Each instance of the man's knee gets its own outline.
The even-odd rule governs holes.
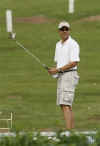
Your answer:
[[[69,105],[61,105],[61,107],[63,110],[72,111],[72,107]]]

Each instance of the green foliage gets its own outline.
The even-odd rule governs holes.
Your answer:
[[[18,133],[12,136],[4,136],[0,137],[0,146],[100,146],[100,134],[97,133],[96,135],[91,135],[91,134],[89,135],[83,135],[72,133],[68,136],[62,135],[62,133],[57,134],[55,137],[53,136],[49,138],[48,136],[41,136],[41,135],[39,132],[36,136],[32,136],[35,134],[29,133],[22,133],[18,134]],[[88,136],[90,136],[91,137],[93,141],[91,142],[88,138]]]
[[[83,136],[74,135],[72,135],[68,137],[65,136],[61,137],[60,141],[61,139],[60,143],[63,144],[61,143],[66,144],[70,145],[69,146],[73,144],[76,144],[78,146],[86,146],[84,145],[88,146],[88,142],[86,136],[82,135]]]

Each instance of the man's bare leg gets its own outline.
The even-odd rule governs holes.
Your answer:
[[[65,105],[61,105],[61,108],[64,114],[65,124],[67,129],[71,129],[74,128],[74,119],[72,110],[71,106],[67,105],[69,106]]]
[[[74,115],[72,111],[71,110],[72,116],[72,130],[74,127]]]

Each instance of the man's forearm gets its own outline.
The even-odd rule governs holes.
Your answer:
[[[59,71],[61,70],[62,72],[66,70],[68,70],[76,66],[77,66],[78,62],[72,62],[60,68],[58,68],[58,72]]]
[[[77,62],[71,62],[73,63],[69,63],[69,64],[64,66],[60,68],[58,68],[54,67],[49,69],[48,72],[51,74],[55,74],[59,72],[65,72],[63,71],[68,70],[74,67],[79,63]]]

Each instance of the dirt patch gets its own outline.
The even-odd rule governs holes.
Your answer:
[[[44,16],[34,16],[32,17],[24,17],[16,18],[15,21],[19,23],[31,23],[36,24],[47,23],[54,22],[57,20],[55,19],[50,19]]]
[[[100,15],[96,16],[91,16],[80,20],[83,21],[90,21],[88,22],[96,21],[100,21]]]
[[[7,129],[0,129],[0,133],[8,133],[10,131]]]
[[[19,17],[15,18],[15,21],[18,23],[31,23],[36,24],[49,23],[56,22],[56,19],[52,19],[48,18],[45,16],[41,16],[43,15],[39,16],[27,17]],[[100,21],[100,15],[96,15],[98,16],[92,16],[85,18],[83,18],[74,22],[75,23],[87,21],[87,22]]]
[[[84,21],[91,22],[100,21],[100,15],[96,15],[98,16],[91,16],[86,18],[82,18],[82,19],[76,21],[75,23],[82,22],[86,22]]]
[[[10,99],[18,99],[16,100],[21,99],[22,99],[22,96],[20,96],[14,95],[16,96],[12,95],[7,97]]]
[[[93,116],[88,118],[88,120],[95,120],[98,121],[96,120],[100,121],[100,115],[95,115]]]

